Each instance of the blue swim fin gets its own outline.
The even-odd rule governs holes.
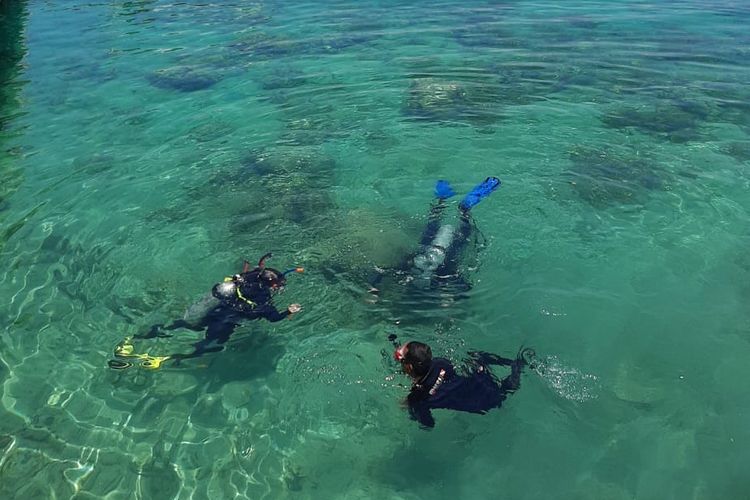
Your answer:
[[[435,187],[435,194],[436,198],[443,199],[447,199],[455,195],[455,193],[450,185],[448,181],[442,180],[438,180]]]
[[[501,185],[501,181],[495,177],[487,177],[484,181],[473,188],[463,199],[459,204],[459,208],[464,211],[468,211],[479,203],[479,202],[490,194]]]

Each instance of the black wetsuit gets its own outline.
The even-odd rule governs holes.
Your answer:
[[[458,374],[449,360],[442,358],[434,358],[428,373],[413,385],[407,399],[408,407],[411,418],[418,421],[422,426],[432,428],[435,424],[431,409],[447,409],[482,414],[494,408],[500,407],[506,396],[519,388],[521,371],[525,363],[521,355],[515,360],[503,358],[494,354],[474,351],[471,355],[471,367],[469,373],[465,375]],[[501,380],[497,379],[487,367],[492,364],[511,366],[511,374]]]
[[[142,335],[136,335],[135,338],[151,338],[170,335],[163,334],[160,330],[174,330],[180,328],[185,328],[195,331],[201,331],[206,330],[205,338],[194,344],[195,352],[184,355],[180,354],[170,355],[175,359],[186,359],[200,356],[207,352],[215,352],[223,349],[223,344],[227,342],[237,326],[246,320],[263,319],[273,322],[279,321],[290,315],[289,311],[279,312],[272,303],[272,297],[270,289],[259,280],[259,272],[257,268],[240,274],[239,289],[241,293],[229,299],[223,298],[216,292],[216,285],[212,293],[215,297],[220,300],[219,304],[209,309],[198,322],[190,322],[181,319],[165,326],[161,324],[153,325],[147,333]]]

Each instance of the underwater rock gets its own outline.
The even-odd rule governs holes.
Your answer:
[[[261,151],[254,150],[244,154],[240,160],[240,170],[239,175],[244,178],[256,176],[264,176],[274,173],[275,165],[273,161],[267,161],[268,157]]]
[[[184,92],[190,92],[209,88],[218,82],[221,78],[213,74],[192,66],[175,66],[168,68],[161,69],[148,74],[147,79],[151,85],[159,88]]]
[[[173,224],[187,219],[194,215],[194,209],[189,204],[172,202],[172,204],[157,209],[144,216],[144,221],[151,223],[154,223],[160,226]]]
[[[356,46],[368,43],[378,37],[369,34],[360,34],[356,35],[344,35],[331,38],[322,41],[321,46],[325,52],[340,52],[350,47]]]
[[[205,71],[214,70],[226,71],[231,73],[232,69],[242,68],[246,65],[242,59],[238,58],[236,52],[230,50],[226,48],[220,49],[211,48],[211,51],[205,50],[184,54],[175,58],[175,63],[179,66],[198,67],[203,68]]]
[[[357,128],[353,125],[350,117],[341,114],[340,110],[331,104],[331,100],[336,98],[336,93],[346,94],[345,88],[334,83],[328,81],[320,84],[327,86],[326,96],[322,95],[316,100],[311,100],[309,95],[303,92],[297,92],[287,89],[279,89],[270,93],[269,100],[276,105],[283,111],[284,127],[283,132],[278,142],[279,147],[319,145],[333,139],[348,137],[352,130]]]
[[[721,149],[723,153],[733,157],[740,162],[745,162],[750,160],[750,141],[733,141],[724,145]]]
[[[283,146],[277,146],[269,148],[248,151],[240,161],[240,168],[237,174],[241,179],[247,179],[249,174],[264,176],[272,173],[281,176],[299,173],[307,175],[309,185],[313,187],[328,187],[333,179],[335,165],[334,161],[314,148]],[[257,179],[250,179],[253,183]]]
[[[698,139],[700,135],[698,130],[702,121],[706,120],[709,115],[710,111],[706,105],[695,101],[670,99],[665,101],[658,101],[651,105],[638,107],[626,106],[608,113],[602,120],[605,126],[616,129],[635,128],[649,134],[666,138],[671,141],[680,143]]]
[[[348,34],[323,38],[307,39],[301,40],[259,31],[253,31],[244,34],[229,45],[236,51],[261,59],[274,59],[291,55],[308,55],[332,53],[339,53],[350,47],[366,43],[374,39],[374,35],[357,34],[353,35]]]
[[[536,100],[547,94],[563,91],[573,86],[594,88],[598,85],[597,74],[598,66],[589,64],[585,56],[570,57],[566,58],[556,54],[547,54],[532,62],[511,62],[492,66],[499,75],[502,83],[518,85],[528,90]],[[566,98],[577,98],[573,93]]]
[[[288,65],[277,66],[268,74],[263,76],[261,80],[261,85],[264,90],[268,90],[287,89],[296,87],[306,84],[307,80],[304,73],[300,70]]]
[[[336,207],[326,187],[312,187],[308,182],[306,175],[302,173],[293,173],[280,176],[269,176],[261,179],[257,182],[263,196],[255,196],[248,200],[246,210],[232,218],[229,229],[236,234],[245,234],[249,232],[254,232],[270,223],[268,219],[277,219],[302,225],[314,223],[318,223],[317,219],[325,217],[328,212]]]
[[[188,135],[189,138],[197,142],[208,142],[228,136],[234,131],[234,127],[227,123],[219,121],[211,121],[211,122],[195,126],[189,130]]]
[[[376,129],[374,130],[366,130],[363,134],[363,138],[366,145],[369,149],[377,151],[382,151],[394,148],[400,144],[400,142],[397,137],[380,129]]]
[[[746,129],[750,129],[750,91],[745,80],[730,79],[726,81],[706,82],[701,89],[701,93],[711,99],[711,103],[717,107],[717,112],[713,115],[714,121],[728,123],[733,123]]]
[[[664,181],[654,170],[648,161],[638,155],[628,156],[619,155],[608,149],[599,150],[585,147],[576,147],[569,154],[572,165],[564,174],[570,178],[570,184],[579,197],[595,207],[601,208],[612,205],[639,203],[643,203],[645,194],[649,191],[663,189]]]
[[[108,68],[105,61],[88,61],[84,62],[76,58],[71,65],[62,68],[59,74],[62,79],[72,81],[78,82],[86,80],[99,84],[108,82],[117,78],[116,70],[112,68]]]
[[[311,255],[319,257],[315,264],[322,269],[331,269],[337,273],[353,275],[364,282],[376,266],[385,269],[395,268],[402,264],[403,259],[413,251],[417,240],[416,229],[412,232],[394,220],[383,216],[383,212],[374,207],[354,209],[345,214],[338,213],[330,219],[329,237],[319,239],[310,251]],[[316,261],[313,256],[310,261]]]
[[[78,157],[72,162],[73,170],[77,173],[84,173],[88,175],[102,173],[114,167],[114,157],[107,153],[98,153]]]
[[[287,218],[293,222],[300,224],[305,224],[319,217],[329,211],[335,208],[335,204],[330,196],[327,192],[319,191],[313,191],[292,198],[285,208],[285,214]]]
[[[285,124],[285,131],[279,139],[280,144],[292,146],[309,146],[322,144],[330,140],[344,138],[348,136],[349,132],[340,127],[325,115],[316,114],[314,117],[307,117],[289,120]]]
[[[412,78],[405,104],[405,114],[416,118],[441,122],[462,122],[474,125],[487,125],[495,123],[500,117],[497,106],[500,102],[499,87],[486,75],[472,75],[469,81],[451,80],[432,77],[417,76]]]
[[[494,22],[485,23],[474,25],[469,21],[465,24],[472,27],[465,27],[454,30],[452,33],[454,40],[459,44],[465,47],[488,48],[518,48],[522,46],[522,39],[513,35],[506,27],[499,26]]]
[[[264,150],[249,152],[242,161],[238,170],[233,173],[219,175],[210,182],[218,187],[234,184],[244,185],[253,190],[257,190],[258,195],[247,197],[243,211],[235,216],[230,224],[230,229],[233,233],[242,234],[269,223],[267,219],[276,218],[301,224],[306,224],[325,215],[336,206],[329,192],[334,180],[334,161],[313,148],[280,146]]]
[[[490,66],[489,71],[496,75],[498,87],[499,100],[504,104],[513,105],[526,105],[541,100],[547,94],[553,91],[553,85],[551,81],[546,81],[548,75],[541,67],[537,69],[532,67],[518,67],[504,64]]]
[[[29,221],[47,202],[42,202],[21,216],[18,216],[15,221],[10,222],[6,222],[0,217],[0,221],[3,222],[3,226],[0,226],[0,251],[11,238],[16,233],[24,227]]]
[[[150,120],[150,115],[146,112],[139,112],[141,113],[136,113],[128,115],[124,118],[123,123],[129,126],[134,126],[136,127],[144,125]]]
[[[559,92],[571,88],[595,88],[598,84],[597,75],[591,68],[580,65],[562,64],[556,66],[553,71],[553,77],[550,82],[550,92]],[[588,97],[583,98],[588,100]]]
[[[466,92],[458,82],[440,81],[433,78],[420,78],[412,81],[409,91],[409,96],[407,102],[407,109],[416,114],[439,116],[443,115],[448,116],[453,113],[455,107],[467,102]]]
[[[300,41],[277,35],[272,35],[262,31],[251,31],[244,34],[229,45],[231,48],[238,52],[260,58],[275,58],[282,57],[298,53],[304,53],[307,49],[306,44]]]
[[[560,19],[564,21],[573,27],[587,30],[591,30],[595,29],[600,26],[601,23],[594,17],[586,14],[580,14],[582,15],[565,16]]]

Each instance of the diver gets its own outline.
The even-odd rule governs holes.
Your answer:
[[[456,194],[448,182],[444,180],[438,180],[434,191],[436,200],[431,206],[427,224],[421,236],[419,250],[404,260],[397,273],[406,276],[405,282],[422,289],[433,288],[449,282],[457,283],[466,291],[471,286],[460,278],[458,268],[460,255],[472,235],[475,224],[471,215],[471,209],[497,189],[502,183],[497,177],[488,177],[474,188],[458,204],[458,222],[453,224],[444,222],[443,217],[447,200]],[[377,286],[383,278],[383,271],[370,277],[370,293],[379,294]]]
[[[159,368],[163,362],[170,359],[177,361],[198,357],[206,353],[221,351],[237,326],[246,320],[263,319],[273,322],[279,321],[301,311],[301,306],[295,303],[288,306],[282,313],[272,303],[273,295],[283,290],[286,283],[286,275],[293,272],[301,273],[305,270],[299,266],[282,272],[266,266],[265,261],[273,255],[267,252],[259,261],[255,268],[250,269],[250,264],[245,260],[241,273],[224,278],[223,282],[214,285],[211,292],[212,298],[207,309],[195,323],[184,319],[177,320],[168,325],[156,324],[151,327],[148,332],[133,336],[138,339],[145,339],[173,336],[163,332],[183,328],[195,331],[205,331],[205,338],[194,344],[194,351],[189,354],[174,354],[166,356],[151,356],[147,354],[135,354],[130,337],[123,340],[115,349],[114,354],[118,359],[110,360],[109,367],[116,369],[129,368],[133,364],[120,358],[140,358],[142,367],[154,369]]]
[[[421,342],[411,341],[400,346],[395,340],[395,335],[390,335],[390,340],[395,344],[394,359],[401,363],[402,369],[412,380],[412,387],[405,401],[411,418],[418,421],[424,428],[433,428],[435,424],[431,409],[448,409],[473,413],[484,414],[491,409],[500,407],[508,395],[519,389],[522,369],[533,360],[535,354],[531,348],[522,348],[514,359],[504,358],[495,354],[478,351],[468,353],[470,357],[468,361],[469,368],[467,373],[459,375],[449,360],[442,358],[433,358],[430,346]],[[511,371],[509,375],[499,380],[490,370],[489,365],[509,366]]]

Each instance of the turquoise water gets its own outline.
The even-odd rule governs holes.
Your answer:
[[[250,2],[82,1],[2,2],[3,39],[0,150],[0,498],[308,498],[717,499],[750,497],[750,394],[746,389],[750,351],[750,87],[750,8],[735,0],[634,1]],[[278,268],[303,265],[276,304],[302,303],[303,311],[291,321],[247,323],[238,329],[224,352],[156,370],[107,368],[114,346],[124,338],[183,315],[215,282],[268,250]],[[502,408],[483,416],[436,411],[437,428],[424,432],[398,406],[409,385],[390,359],[389,333],[430,343],[437,354],[458,361],[472,348],[512,355],[523,344],[536,348],[540,362]],[[482,239],[466,251],[464,270],[474,285],[467,297],[417,294],[387,279],[379,297],[366,292],[370,271],[392,266],[418,242],[436,178],[446,178],[462,194],[489,174],[502,178],[504,187],[473,211]],[[137,350],[157,354],[188,351],[201,334],[182,330],[173,337],[135,343]]]

